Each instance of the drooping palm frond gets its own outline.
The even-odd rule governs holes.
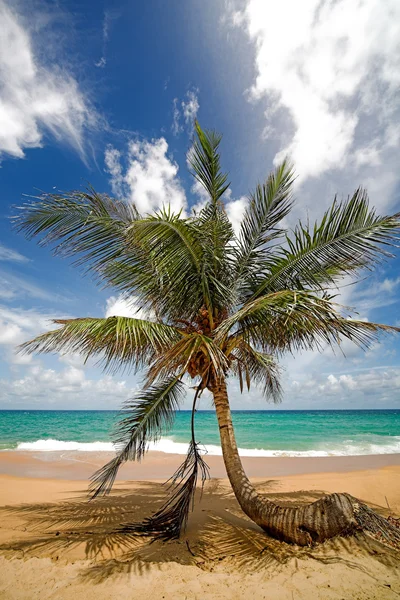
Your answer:
[[[255,193],[250,196],[250,200],[244,214],[238,240],[235,275],[236,281],[240,285],[243,279],[252,279],[262,271],[262,264],[265,259],[265,249],[267,244],[285,232],[278,226],[282,220],[290,211],[293,204],[292,191],[294,179],[293,168],[286,160],[269,175],[265,183],[256,187]]]
[[[277,254],[266,257],[264,268],[267,271],[263,280],[254,291],[254,298],[269,292],[287,289],[321,288],[325,286],[334,286],[337,280],[347,274],[353,274],[366,267],[370,267],[377,261],[383,258],[392,256],[386,248],[398,244],[400,240],[400,213],[390,216],[378,216],[374,209],[370,209],[366,191],[360,188],[347,201],[340,203],[334,202],[332,206],[324,215],[320,223],[316,223],[313,228],[300,222],[293,232],[293,237],[287,237],[288,248],[282,247]]]
[[[307,349],[323,349],[325,345],[336,346],[344,338],[348,339],[357,345],[366,348],[376,339],[379,333],[400,331],[400,328],[387,326],[369,322],[359,321],[342,316],[337,309],[342,308],[328,299],[322,298],[311,292],[302,290],[285,290],[266,295],[249,302],[234,314],[226,319],[218,329],[216,335],[216,341],[221,343],[230,331],[243,338],[248,343],[269,353],[290,351],[290,352]]]
[[[228,346],[235,342],[235,346],[230,353],[234,357],[231,368],[234,374],[238,376],[240,385],[241,392],[243,392],[243,382],[245,381],[249,391],[252,381],[257,385],[261,385],[264,396],[268,399],[272,399],[273,402],[278,403],[282,400],[282,390],[280,380],[281,370],[276,359],[273,355],[260,352],[247,343],[239,336],[237,344],[234,340],[227,340]]]
[[[118,425],[113,440],[117,450],[117,456],[95,473],[91,478],[90,491],[91,498],[107,494],[111,489],[120,466],[128,460],[140,460],[147,450],[149,442],[159,440],[162,434],[166,432],[171,427],[175,414],[183,397],[185,387],[178,377],[170,377],[164,381],[160,382],[137,394],[134,399],[125,403],[122,413],[123,418]]]
[[[103,368],[115,371],[120,368],[137,369],[144,366],[158,354],[166,350],[181,338],[181,333],[175,327],[145,320],[118,316],[104,318],[57,319],[53,322],[63,326],[58,329],[47,332],[19,346],[23,353],[44,352],[64,352],[81,354],[86,360],[92,356],[98,356]]]
[[[205,482],[209,477],[209,468],[202,456],[198,444],[195,439],[195,430],[194,425],[197,400],[201,392],[200,386],[196,391],[192,407],[191,430],[191,440],[186,458],[169,481],[170,496],[158,511],[152,516],[147,518],[141,523],[132,524],[124,527],[124,531],[127,531],[151,537],[155,540],[161,540],[166,541],[179,538],[181,533],[185,530],[190,510],[193,509],[195,493],[199,476],[200,476],[202,490]]]
[[[166,541],[179,538],[181,533],[186,527],[188,517],[194,501],[194,497],[199,477],[203,486],[209,475],[209,469],[202,456],[199,447],[196,443],[190,442],[189,449],[184,462],[183,462],[170,480],[172,491],[171,495],[158,511],[152,516],[147,518],[141,523],[131,525],[124,528],[124,530],[151,537],[155,540],[161,540]]]
[[[195,132],[198,137],[194,139],[193,144],[188,154],[187,159],[193,175],[200,184],[205,188],[209,195],[211,203],[215,205],[229,187],[226,174],[222,173],[220,163],[220,155],[218,151],[222,136],[213,131],[203,131],[196,119],[195,124]]]
[[[106,195],[100,195],[91,188],[84,192],[74,191],[63,194],[45,194],[19,207],[19,213],[14,219],[16,229],[25,233],[28,239],[39,237],[39,244],[44,246],[49,245],[53,247],[54,254],[64,256],[76,256],[75,264],[79,265],[86,264],[87,269],[96,271],[110,260],[114,260],[126,251],[125,240],[125,229],[139,217],[134,204],[115,200],[110,198]]]

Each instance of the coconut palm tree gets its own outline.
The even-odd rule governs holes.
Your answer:
[[[141,460],[150,442],[159,439],[171,425],[189,377],[195,382],[190,446],[187,457],[173,477],[171,495],[157,513],[131,529],[166,539],[177,537],[185,526],[199,476],[203,482],[209,473],[196,440],[194,427],[196,402],[205,389],[211,393],[218,421],[224,463],[235,495],[243,511],[271,536],[303,546],[363,526],[367,514],[356,500],[347,494],[333,494],[304,507],[280,507],[258,493],[245,474],[236,444],[227,389],[228,377],[238,377],[240,388],[258,386],[266,398],[278,402],[281,397],[279,358],[285,352],[333,347],[347,339],[364,348],[380,334],[396,328],[355,319],[333,300],[341,278],[355,275],[390,255],[387,248],[399,241],[400,215],[379,216],[368,205],[367,192],[359,187],[346,201],[335,201],[316,225],[300,222],[289,232],[283,224],[293,205],[293,168],[284,160],[250,196],[238,235],[234,233],[224,207],[224,195],[229,186],[226,174],[221,171],[219,149],[221,136],[212,131],[203,131],[196,122],[194,142],[187,158],[194,178],[205,188],[209,200],[196,215],[173,214],[167,206],[152,214],[140,215],[131,202],[112,199],[91,189],[63,194],[46,194],[20,207],[15,225],[29,238],[38,237],[42,245],[52,245],[55,255],[70,256],[99,282],[113,288],[148,314],[148,318],[111,317],[56,320],[58,327],[24,344],[25,352],[78,352],[86,359],[96,355],[105,369],[145,370],[142,391],[126,404],[115,435],[116,456],[93,476],[91,490],[93,498],[110,491],[120,466],[128,460]]]

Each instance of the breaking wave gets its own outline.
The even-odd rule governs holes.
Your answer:
[[[289,450],[253,449],[239,448],[240,455],[246,457],[313,457],[393,454],[400,453],[400,435],[385,439],[386,443],[378,444],[365,442],[355,443],[349,443],[345,441],[341,444],[337,444],[333,447],[320,447],[310,450]],[[63,441],[52,439],[41,439],[34,442],[22,442],[17,445],[17,451],[62,452],[70,451],[89,452],[115,452],[115,447],[112,443],[98,441],[90,442]],[[186,454],[188,447],[187,443],[176,442],[168,438],[163,438],[156,443],[149,444],[149,450],[157,451],[172,454]],[[203,446],[205,454],[214,455],[222,455],[221,447],[216,445]]]

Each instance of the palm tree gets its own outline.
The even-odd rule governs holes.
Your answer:
[[[212,131],[203,131],[196,122],[194,142],[187,158],[193,175],[208,193],[208,201],[197,215],[173,214],[168,207],[142,217],[131,203],[98,194],[92,189],[61,194],[46,194],[20,207],[15,226],[29,238],[38,237],[42,245],[52,245],[55,255],[76,256],[75,263],[104,285],[111,286],[148,313],[149,319],[118,317],[55,320],[58,327],[22,345],[25,352],[78,352],[87,359],[96,355],[105,369],[146,370],[142,391],[126,404],[115,436],[116,456],[92,477],[91,496],[109,493],[120,465],[129,460],[141,460],[150,442],[158,439],[168,429],[183,397],[188,376],[195,380],[191,440],[187,457],[173,477],[170,497],[157,513],[131,529],[166,539],[177,537],[185,527],[199,476],[203,482],[209,473],[194,436],[195,404],[204,390],[211,392],[218,421],[224,463],[235,495],[243,511],[271,536],[304,546],[365,525],[370,511],[347,494],[333,494],[304,507],[280,507],[259,494],[246,476],[238,453],[227,391],[227,377],[238,377],[241,389],[260,385],[266,398],[278,402],[281,397],[279,358],[284,352],[337,346],[345,338],[364,348],[382,332],[394,331],[394,327],[353,319],[333,299],[343,276],[353,276],[390,255],[387,248],[399,241],[400,215],[379,216],[369,208],[366,190],[359,188],[344,202],[335,201],[318,224],[300,223],[289,233],[281,224],[292,208],[293,169],[285,160],[249,198],[239,234],[235,235],[224,208],[223,198],[228,186],[227,175],[221,171],[219,149],[221,136]]]

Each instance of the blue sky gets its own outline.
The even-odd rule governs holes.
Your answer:
[[[229,171],[231,184],[227,199],[227,211],[237,228],[249,192],[286,153],[294,159],[298,175],[294,217],[318,218],[336,194],[344,197],[361,184],[368,188],[371,200],[381,214],[400,211],[398,158],[400,145],[400,109],[398,103],[400,83],[400,6],[397,0],[387,0],[383,9],[379,0],[316,0],[271,2],[266,0],[218,1],[76,2],[0,2],[0,408],[117,408],[140,384],[140,376],[107,376],[91,364],[84,367],[78,356],[24,357],[14,354],[15,345],[50,327],[49,319],[59,316],[101,316],[128,312],[128,306],[111,290],[100,290],[68,263],[12,231],[9,218],[24,196],[44,191],[82,189],[88,182],[100,191],[124,197],[146,211],[168,202],[187,211],[202,199],[187,172],[185,155],[189,145],[195,115],[203,125],[223,132],[223,167]],[[395,408],[400,404],[400,340],[390,336],[373,345],[366,354],[346,344],[343,353],[308,353],[283,359],[285,396],[282,408]],[[400,254],[356,286],[342,288],[341,302],[357,308],[361,318],[399,324]],[[231,383],[233,408],[262,408],[266,406],[257,390],[240,397],[237,384]]]

